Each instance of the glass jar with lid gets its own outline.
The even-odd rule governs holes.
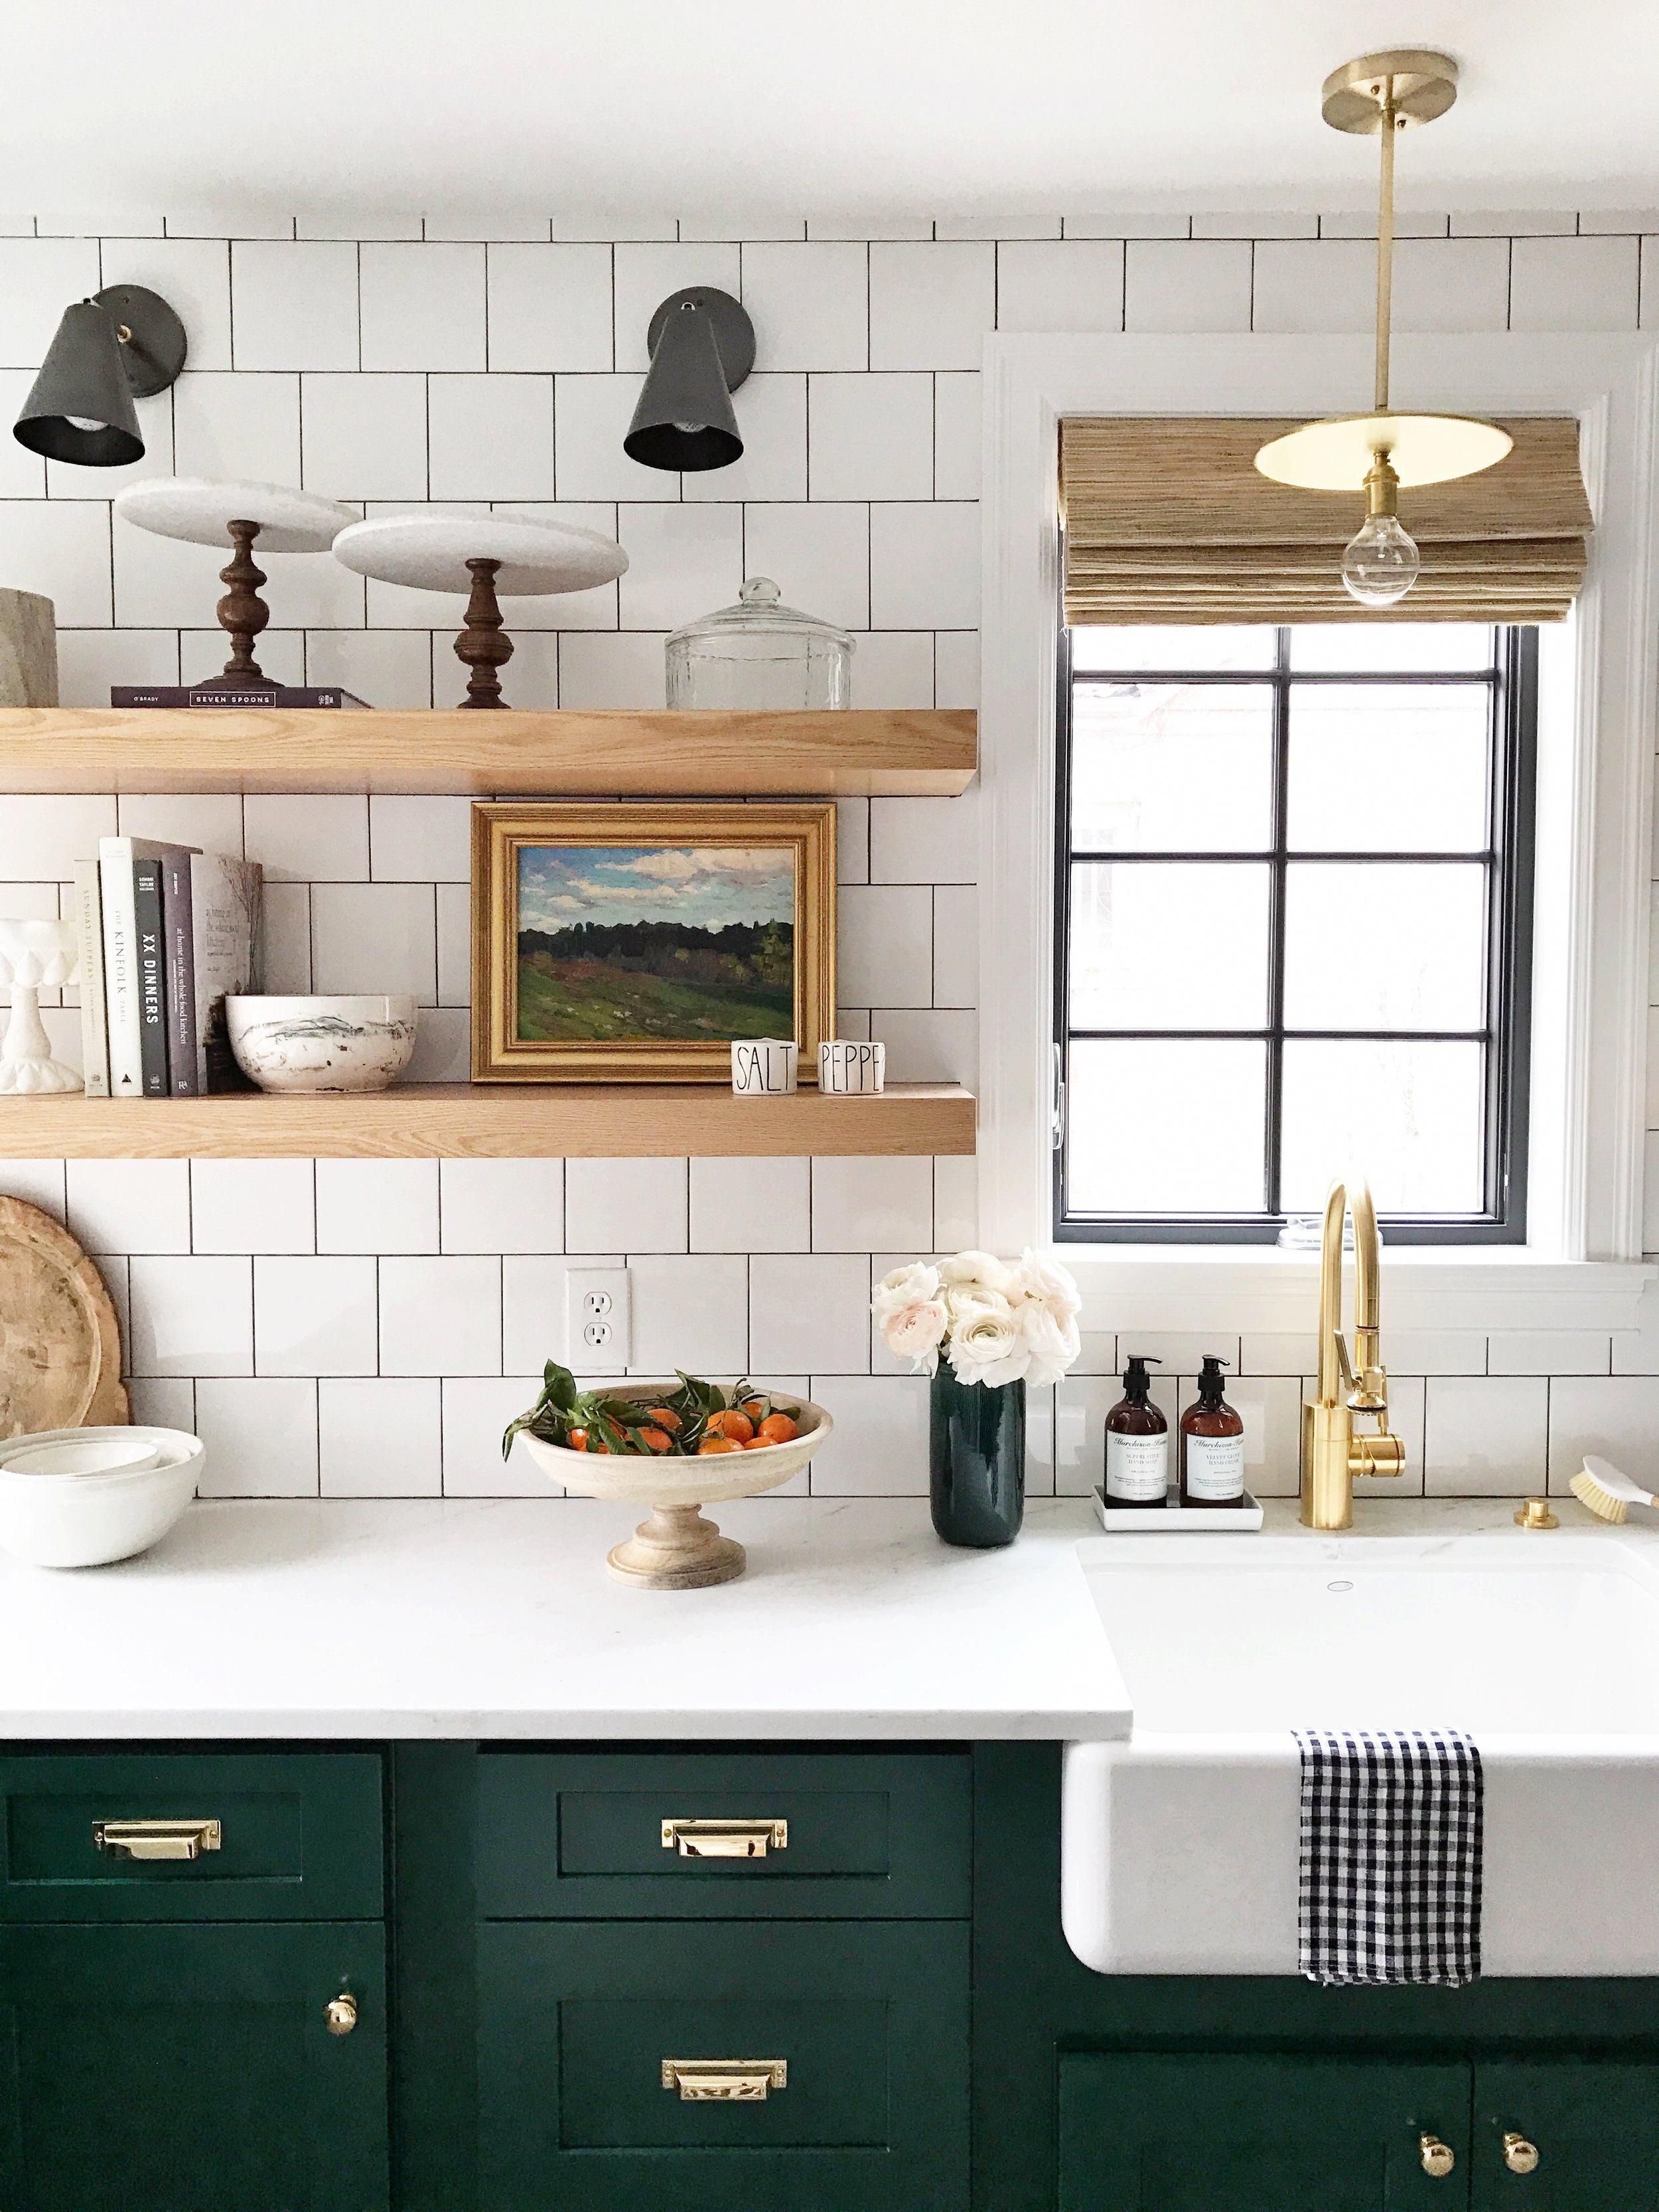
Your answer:
[[[754,577],[743,583],[738,601],[672,634],[666,642],[668,708],[740,710],[842,709],[849,707],[853,636],[842,629],[781,603],[779,586],[769,578]]]

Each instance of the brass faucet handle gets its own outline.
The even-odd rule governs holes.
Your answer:
[[[1349,1471],[1352,1478],[1368,1476],[1392,1478],[1401,1476],[1405,1473],[1406,1459],[1403,1440],[1383,1429],[1376,1434],[1356,1434],[1351,1437],[1348,1457]]]

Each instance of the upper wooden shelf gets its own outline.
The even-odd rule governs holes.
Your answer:
[[[12,708],[0,711],[0,792],[54,793],[177,792],[465,793],[480,796],[594,795],[958,795],[977,768],[977,716],[970,710],[880,709],[791,713],[660,712]]]
[[[371,1094],[229,1094],[198,1098],[133,1101],[56,1096],[0,1098],[0,1158],[502,1158],[971,1154],[975,1147],[975,1099],[958,1085],[895,1085],[875,1096],[824,1095],[811,1088],[777,1099],[738,1098],[725,1085],[479,1085],[463,1084],[406,1085]]]

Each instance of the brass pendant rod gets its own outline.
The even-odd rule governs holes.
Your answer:
[[[1395,217],[1395,143],[1399,125],[1395,97],[1395,79],[1391,76],[1385,80],[1381,125],[1379,202],[1377,224],[1375,410],[1379,415],[1388,412],[1389,398],[1389,368]]]

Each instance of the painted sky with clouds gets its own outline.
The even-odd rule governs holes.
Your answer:
[[[613,848],[526,847],[519,852],[519,927],[551,931],[582,921],[667,921],[713,929],[734,922],[756,923],[793,919],[793,854],[790,848],[691,847]]]

